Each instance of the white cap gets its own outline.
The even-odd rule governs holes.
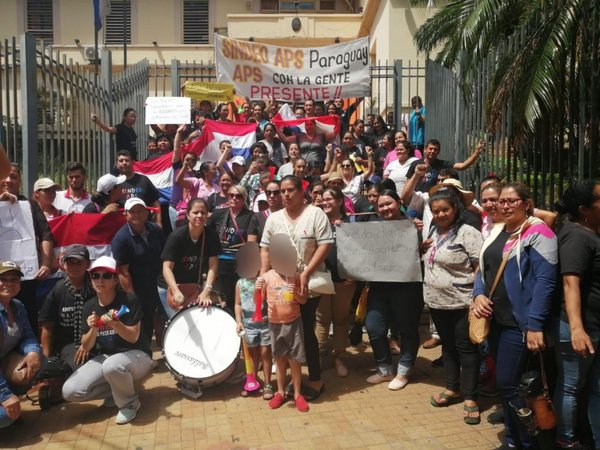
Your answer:
[[[57,187],[55,188],[60,189],[60,185],[54,182],[52,179],[48,178],[40,178],[35,182],[33,186],[33,190],[34,192],[42,189],[47,189],[53,187]]]
[[[115,259],[111,257],[107,256],[101,256],[93,262],[89,270],[90,272],[94,272],[96,270],[103,269],[109,272],[113,273],[117,273],[117,264]]]
[[[237,155],[239,156],[234,156],[230,161],[231,165],[236,164],[243,166],[245,165],[245,159],[241,156]]]
[[[104,175],[98,179],[97,186],[97,191],[101,193],[107,194],[117,185],[122,183],[126,181],[126,175],[115,176],[109,173]]]
[[[134,197],[130,197],[125,203],[124,208],[126,212],[133,208],[133,207],[137,205],[142,205],[146,209],[146,205],[144,201],[140,198]]]

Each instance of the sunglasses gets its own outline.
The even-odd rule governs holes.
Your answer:
[[[344,168],[350,168],[353,166],[350,164],[341,164],[341,167]]]
[[[97,280],[101,279],[108,280],[115,278],[115,274],[106,272],[104,273],[91,273],[91,275],[90,275],[92,280]]]
[[[265,192],[267,196],[275,196],[280,195],[280,190],[266,190]]]
[[[231,199],[243,199],[243,196],[241,194],[237,193],[230,193],[229,195],[228,193],[228,198]]]

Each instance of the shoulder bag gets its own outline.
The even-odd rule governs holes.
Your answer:
[[[310,275],[308,285],[309,297],[316,297],[322,295],[335,295],[335,290],[330,271],[320,271],[316,270]],[[288,235],[292,244],[296,251],[298,259],[306,266],[302,260],[300,253],[290,229],[286,218],[284,216],[284,221]]]

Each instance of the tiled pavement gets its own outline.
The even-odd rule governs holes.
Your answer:
[[[344,379],[337,377],[330,358],[323,362],[323,374],[326,390],[318,401],[311,404],[309,413],[297,412],[291,401],[278,410],[270,410],[262,398],[240,398],[240,384],[223,384],[205,391],[199,400],[185,399],[175,387],[175,382],[163,364],[144,381],[141,391],[142,408],[132,423],[120,427],[114,423],[116,409],[101,408],[99,401],[76,404],[62,404],[43,412],[26,400],[22,401],[24,421],[20,425],[0,431],[0,448],[73,449],[242,449],[257,448],[280,449],[325,449],[348,448],[375,449],[493,449],[500,445],[503,427],[489,425],[485,419],[494,408],[494,400],[482,399],[482,424],[475,426],[464,425],[461,404],[436,409],[429,404],[429,397],[443,386],[443,369],[431,368],[431,361],[440,355],[440,348],[429,350],[420,349],[417,363],[409,384],[404,390],[394,392],[387,389],[387,383],[373,386],[365,383],[373,363],[370,347],[359,350],[351,349],[347,359],[350,375]]]

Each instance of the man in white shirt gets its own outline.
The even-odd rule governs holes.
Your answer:
[[[57,192],[53,204],[57,209],[62,210],[68,213],[81,213],[85,207],[91,202],[91,198],[85,188],[86,174],[86,170],[80,162],[72,162],[67,165],[66,172],[68,184],[69,187],[65,190]]]

